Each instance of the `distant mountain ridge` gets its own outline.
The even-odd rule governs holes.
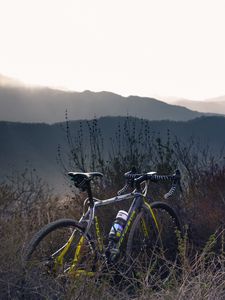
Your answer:
[[[96,116],[97,118],[107,116],[130,116],[152,120],[164,120],[187,121],[204,115],[205,114],[175,105],[171,105],[159,100],[151,98],[134,96],[125,97],[109,92],[97,92],[85,91],[80,93],[58,90],[47,88],[31,88],[25,87],[19,84],[6,84],[11,81],[7,78],[3,81],[4,77],[0,77],[0,82],[6,82],[0,86],[0,120],[4,121],[27,122],[40,122],[50,123],[63,122],[65,119],[65,112],[67,109],[70,120],[91,119]]]
[[[225,114],[225,96],[223,96],[219,97],[210,99],[207,99],[203,101],[195,101],[183,99],[171,101],[172,104],[182,106],[187,108],[193,110],[205,113]]]

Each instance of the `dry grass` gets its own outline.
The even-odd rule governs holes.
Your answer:
[[[185,240],[180,240],[180,263],[170,264],[166,261],[163,263],[169,267],[169,275],[167,280],[161,280],[157,273],[153,277],[147,273],[143,274],[139,274],[139,278],[121,277],[117,281],[113,281],[113,276],[108,274],[102,278],[99,274],[92,278],[83,277],[68,279],[62,278],[58,280],[50,278],[46,279],[39,275],[29,274],[24,274],[21,262],[21,257],[24,246],[32,235],[41,224],[35,224],[34,219],[19,215],[7,220],[1,220],[1,258],[0,283],[1,299],[107,299],[111,300],[116,299],[167,299],[197,299],[225,299],[225,259],[222,247],[220,253],[216,254],[215,249],[221,239],[221,233],[212,236],[204,248],[200,252],[194,251],[192,246]],[[43,223],[49,219],[50,214],[43,203],[42,209],[45,213],[43,216]],[[61,210],[60,215],[64,215]]]
[[[224,232],[221,225],[222,217],[221,213],[224,209],[221,197],[222,183],[217,191],[213,182],[214,194],[218,201],[213,210],[212,194],[207,198],[202,196],[200,192],[199,198],[195,189],[195,197],[191,198],[191,193],[182,203],[184,205],[182,213],[196,231],[192,230],[191,240],[186,239],[180,240],[179,255],[179,263],[172,264],[167,261],[161,261],[169,270],[165,281],[161,279],[158,272],[150,273],[151,265],[148,272],[141,274],[134,278],[129,275],[115,277],[110,273],[104,275],[98,274],[92,278],[88,277],[64,278],[57,279],[44,277],[39,274],[25,274],[22,265],[22,255],[24,247],[36,231],[49,222],[62,217],[75,217],[80,215],[80,208],[83,200],[79,197],[75,201],[70,198],[60,199],[54,197],[41,186],[36,186],[39,196],[29,203],[31,193],[22,192],[18,193],[9,186],[0,186],[0,206],[1,212],[0,227],[1,245],[0,258],[1,262],[0,269],[0,299],[66,299],[107,299],[111,300],[118,299],[166,299],[171,300],[198,299],[225,299],[225,264],[224,241]],[[205,213],[201,215],[196,215],[196,208]],[[107,211],[103,213],[108,218],[111,212]],[[207,188],[210,190],[208,182]],[[194,220],[194,216],[199,217]],[[203,237],[200,244],[201,235]]]

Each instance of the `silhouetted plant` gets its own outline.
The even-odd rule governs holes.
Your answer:
[[[100,171],[105,174],[105,179],[96,186],[96,191],[99,196],[108,196],[116,193],[124,184],[123,178],[123,174],[135,166],[138,172],[156,171],[160,174],[171,173],[177,168],[181,169],[182,177],[183,194],[173,200],[173,206],[177,209],[184,223],[188,224],[190,235],[196,244],[200,244],[222,224],[224,224],[225,204],[225,162],[223,152],[215,154],[210,146],[203,146],[200,140],[192,137],[187,141],[182,141],[176,137],[168,130],[166,134],[158,133],[153,132],[149,126],[149,121],[128,117],[119,120],[116,131],[110,137],[104,136],[99,125],[99,120],[95,119],[91,121],[81,122],[77,132],[70,133],[70,124],[68,120],[66,126],[68,143],[70,146],[70,170],[93,171]],[[160,188],[153,183],[151,186],[151,196],[156,199],[160,199],[167,190],[168,192],[169,185],[161,184]]]
[[[225,169],[223,155],[215,156],[209,147],[203,148],[197,140],[192,138],[187,144],[177,139],[168,131],[166,137],[152,132],[145,120],[139,122],[135,119],[127,117],[124,122],[119,123],[114,135],[107,140],[100,128],[98,120],[82,122],[76,132],[71,132],[68,116],[64,128],[69,147],[67,163],[62,156],[62,149],[59,148],[58,157],[65,170],[100,171],[104,173],[108,180],[97,185],[97,194],[106,196],[117,191],[123,184],[123,174],[134,166],[141,172],[155,170],[161,173],[171,173],[177,167],[181,168],[184,190],[182,198],[166,200],[178,209],[182,222],[188,224],[188,230],[184,240],[180,239],[180,264],[176,266],[170,266],[171,272],[168,282],[163,282],[151,278],[155,285],[151,285],[146,274],[139,274],[138,284],[141,288],[138,295],[139,299],[164,299],[168,297],[172,299],[198,299],[202,297],[206,299],[224,299],[224,257]],[[77,194],[75,202],[70,199],[58,199],[52,196],[48,189],[33,171],[27,171],[0,185],[0,208],[2,213],[1,224],[2,231],[1,240],[1,254],[0,289],[4,297],[20,295],[24,299],[38,299],[42,293],[43,297],[65,297],[77,299],[84,294],[89,298],[99,298],[99,294],[106,299],[114,299],[120,296],[125,298],[126,294],[119,294],[117,289],[104,282],[96,287],[96,278],[72,281],[68,283],[66,292],[64,284],[59,287],[53,280],[50,285],[42,281],[33,280],[32,284],[21,291],[19,282],[22,272],[19,262],[21,251],[27,239],[38,229],[45,224],[61,216],[72,217],[76,218],[83,199]],[[9,222],[3,212],[8,211],[12,208]],[[178,279],[174,272],[174,268],[179,268],[181,275]],[[158,192],[153,183],[151,191],[154,193]],[[93,295],[93,287],[97,288]],[[162,190],[159,194],[163,195],[163,185]]]

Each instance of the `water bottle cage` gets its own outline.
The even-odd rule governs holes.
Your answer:
[[[121,235],[123,228],[120,224],[116,223],[115,222],[112,226],[111,230],[110,231],[110,235],[114,236],[113,235],[117,238],[119,238]]]
[[[109,233],[109,242],[108,247],[107,249],[109,262],[112,262],[118,257],[119,251],[118,247],[117,249],[117,244],[121,236],[125,226],[127,219],[128,214],[126,211],[122,210],[120,210],[117,214],[116,218],[112,225],[111,229]]]
[[[116,237],[119,238],[120,238],[121,234],[121,232],[117,231],[116,233]]]

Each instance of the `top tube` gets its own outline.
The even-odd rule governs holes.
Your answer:
[[[124,201],[125,200],[132,199],[134,197],[134,193],[133,192],[131,193],[126,194],[122,195],[119,195],[108,199],[102,200],[98,199],[94,197],[93,198],[94,202],[95,200],[94,205],[96,207],[98,207],[111,204],[118,202]]]

